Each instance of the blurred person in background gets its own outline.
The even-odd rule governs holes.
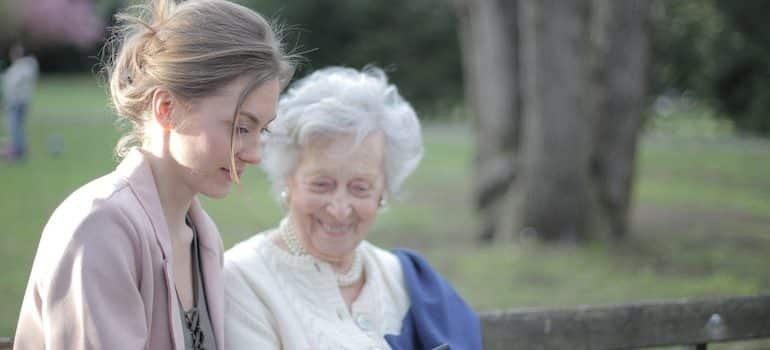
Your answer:
[[[280,40],[263,17],[241,5],[222,0],[191,0],[177,4],[172,0],[156,0],[135,6],[118,17],[122,22],[112,38],[114,51],[107,63],[110,95],[118,117],[133,129],[118,142],[116,154],[123,159],[114,172],[88,183],[71,194],[53,213],[42,233],[23,301],[15,338],[14,349],[224,349],[223,247],[219,232],[196,198],[199,193],[212,198],[225,198],[247,165],[260,163],[260,134],[274,118],[278,95],[292,74],[290,58],[282,52]]]
[[[412,107],[388,81],[382,69],[370,68],[362,72],[347,68],[328,68],[316,72],[296,83],[280,101],[277,119],[264,139],[264,167],[287,212],[278,227],[256,235],[228,250],[225,259],[225,340],[227,349],[481,349],[479,318],[449,284],[417,253],[407,250],[386,251],[366,241],[371,226],[389,199],[398,193],[404,180],[419,164],[423,151],[420,123]]]
[[[23,159],[27,153],[26,118],[30,103],[33,96],[38,75],[38,63],[35,57],[31,55],[25,55],[24,47],[20,44],[14,44],[9,51],[10,67],[2,74],[2,86],[3,108],[6,119],[8,142],[3,151],[3,157],[9,161],[15,161]]]

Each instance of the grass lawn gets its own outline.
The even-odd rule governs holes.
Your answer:
[[[770,293],[770,141],[736,137],[726,132],[706,136],[661,132],[657,126],[643,136],[638,160],[631,233],[626,242],[613,246],[600,242],[579,246],[544,246],[525,238],[508,237],[493,246],[480,247],[472,243],[476,221],[469,199],[473,137],[471,130],[463,124],[425,126],[426,154],[422,165],[407,183],[403,201],[391,202],[391,208],[378,218],[369,239],[384,247],[406,246],[421,250],[477,309],[619,303],[644,300]],[[119,135],[102,89],[88,76],[46,77],[41,83],[28,121],[31,155],[24,164],[0,164],[0,222],[4,223],[0,235],[0,336],[12,335],[39,235],[50,213],[73,189],[115,167],[112,150]],[[276,223],[283,213],[270,196],[265,178],[254,168],[226,200],[203,200],[204,205],[220,227],[226,247]],[[57,157],[48,153],[50,143],[62,142],[65,151]],[[686,119],[678,125],[689,125]]]

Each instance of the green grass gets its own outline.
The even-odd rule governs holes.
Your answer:
[[[370,240],[384,247],[406,246],[421,250],[477,309],[541,306],[551,307],[581,304],[605,304],[658,299],[760,294],[770,292],[770,176],[770,141],[734,137],[729,126],[701,117],[654,119],[640,144],[630,237],[618,246],[600,242],[577,246],[571,245],[544,246],[526,237],[506,237],[493,246],[479,247],[473,243],[477,221],[469,200],[472,177],[473,135],[467,124],[425,125],[426,154],[423,163],[407,182],[403,201],[391,201],[390,209],[381,214],[370,235]],[[118,135],[102,89],[86,76],[46,77],[41,83],[29,118],[30,158],[23,164],[0,164],[0,221],[3,225],[0,241],[0,335],[12,335],[23,292],[41,230],[52,210],[75,188],[115,167],[112,151]],[[269,194],[267,182],[261,172],[253,168],[227,199],[202,201],[220,227],[226,247],[276,224],[283,212]],[[64,140],[65,152],[56,158],[47,153],[47,143],[58,137]]]

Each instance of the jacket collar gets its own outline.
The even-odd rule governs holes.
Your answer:
[[[184,344],[179,315],[178,305],[175,299],[175,290],[171,260],[172,247],[170,234],[151,167],[142,151],[135,148],[130,151],[116,169],[118,175],[125,178],[148,217],[152,225],[156,240],[162,252],[170,305],[170,320],[173,331],[175,345],[177,349],[182,349]],[[202,208],[197,198],[193,198],[188,212],[192,221],[196,228],[201,250],[201,262],[208,305],[213,328],[219,349],[223,349],[223,338],[224,334],[223,323],[224,294],[221,268],[223,246],[219,232],[214,223]]]
[[[155,235],[155,237],[161,249],[164,260],[169,260],[171,255],[171,242],[170,235],[152,170],[144,154],[139,149],[133,148],[126,156],[116,169],[116,171],[121,177],[125,178],[151,222]]]
[[[165,258],[169,258],[171,251],[171,239],[167,223],[160,200],[157,187],[152,170],[142,151],[136,148],[131,150],[117,168],[116,172],[121,176],[126,179],[150,219]],[[222,251],[223,245],[216,226],[202,208],[197,198],[193,198],[188,212],[199,233],[199,245],[208,253],[216,255]]]

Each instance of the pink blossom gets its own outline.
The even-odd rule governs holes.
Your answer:
[[[14,0],[23,1],[22,14],[22,31],[35,40],[49,42],[61,42],[74,44],[82,48],[90,48],[103,37],[105,24],[97,14],[92,0]]]

